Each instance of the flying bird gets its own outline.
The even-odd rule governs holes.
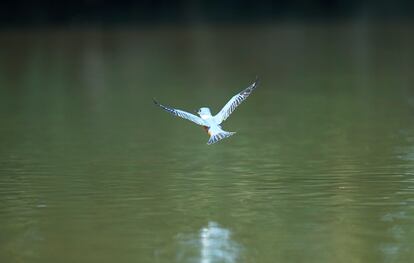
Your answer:
[[[207,143],[209,145],[213,144],[225,138],[232,136],[236,132],[229,132],[222,129],[221,125],[232,113],[253,91],[258,85],[258,78],[251,85],[242,91],[231,98],[225,105],[216,115],[212,116],[210,109],[208,107],[204,107],[200,108],[197,112],[198,116],[185,111],[169,107],[163,105],[158,103],[155,99],[153,99],[154,103],[173,115],[193,122],[203,127],[210,137]]]

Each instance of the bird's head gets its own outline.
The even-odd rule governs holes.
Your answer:
[[[203,107],[201,108],[197,111],[197,113],[202,119],[205,119],[211,117],[211,113],[209,108],[205,107]]]

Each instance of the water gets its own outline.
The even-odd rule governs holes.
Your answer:
[[[0,32],[0,262],[356,262],[414,262],[414,94],[413,90],[414,42],[410,25],[375,25],[361,22],[347,25],[274,25],[207,27],[202,26],[141,28],[20,30]],[[253,94],[224,124],[224,129],[238,133],[219,144],[207,146],[207,136],[201,128],[183,120],[176,119],[152,105],[152,96],[162,103],[189,110],[209,105],[216,113],[229,98],[252,82],[258,74],[262,84]]]

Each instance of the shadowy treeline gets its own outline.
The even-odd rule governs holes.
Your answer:
[[[46,0],[42,1],[24,0],[5,0],[0,3],[0,25],[7,26],[51,25],[70,24],[97,24],[152,23],[168,23],[225,22],[229,23],[260,22],[295,19],[300,20],[316,20],[349,19],[360,17],[366,17],[382,19],[412,19],[414,12],[414,0],[401,0],[397,1],[389,0],[300,0],[259,1],[247,0],[148,0],[135,1],[129,0],[124,1],[106,0],[83,0],[61,1]]]

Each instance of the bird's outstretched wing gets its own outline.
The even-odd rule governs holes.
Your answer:
[[[205,126],[206,125],[204,121],[199,117],[195,115],[182,110],[171,108],[158,103],[155,99],[153,99],[154,103],[159,106],[163,109],[175,116],[177,116],[191,121],[199,125]]]
[[[220,124],[226,120],[236,108],[238,106],[247,98],[258,85],[258,79],[256,78],[255,82],[250,85],[250,86],[231,98],[223,108],[214,117],[217,124]]]

